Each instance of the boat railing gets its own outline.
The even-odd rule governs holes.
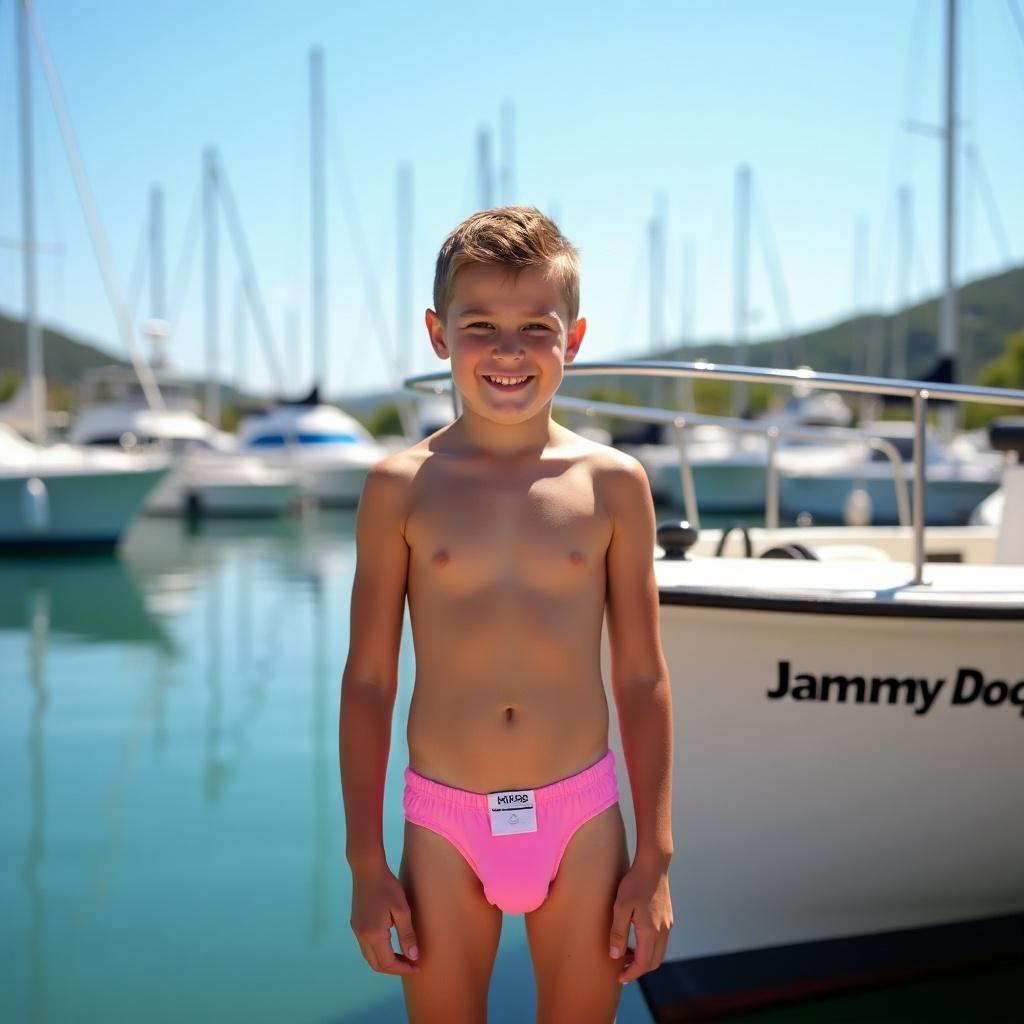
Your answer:
[[[914,585],[924,584],[925,540],[925,445],[928,400],[958,403],[992,404],[1024,408],[1024,391],[1007,389],[816,372],[805,368],[794,370],[747,367],[704,362],[648,361],[604,361],[566,365],[566,377],[605,376],[711,380],[830,390],[878,396],[893,396],[910,400],[913,411],[913,488],[910,519],[913,536]],[[671,410],[595,402],[557,395],[554,404],[561,409],[572,403],[597,410],[603,406],[619,410],[616,414],[638,419],[663,416],[674,427],[682,459],[686,461],[685,423],[712,422],[722,425],[739,424],[764,432],[766,427],[741,420],[724,420]],[[458,415],[458,399],[448,371],[409,377],[404,385],[411,390],[443,394],[449,390]],[[682,469],[687,508],[697,509],[688,462]],[[777,472],[768,472],[768,506],[777,509],[778,495]],[[771,424],[767,429],[771,459],[777,439],[792,428]],[[678,418],[685,419],[682,426],[675,426]],[[820,430],[807,432],[820,437]],[[892,455],[879,445],[891,461]]]
[[[765,525],[771,529],[779,526],[779,503],[778,440],[799,440],[814,443],[859,443],[879,451],[887,458],[891,468],[900,526],[911,526],[910,500],[903,459],[898,449],[890,442],[857,429],[834,426],[810,427],[665,410],[563,396],[556,396],[554,403],[560,409],[578,412],[589,418],[605,416],[671,427],[678,456],[684,508],[688,521],[696,528],[700,529],[700,518],[686,428],[705,425],[720,427],[729,431],[763,436],[766,440]]]

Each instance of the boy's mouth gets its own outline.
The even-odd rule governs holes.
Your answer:
[[[524,389],[532,379],[532,375],[484,375],[482,378],[497,390],[508,391],[516,391]]]

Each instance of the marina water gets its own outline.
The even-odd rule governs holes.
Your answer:
[[[25,1022],[105,1021],[332,1022],[343,1024],[398,1024],[404,1020],[399,979],[376,974],[364,963],[349,927],[350,891],[337,763],[338,688],[348,645],[349,603],[355,560],[353,512],[320,512],[282,521],[206,521],[192,527],[180,520],[138,520],[118,555],[0,560],[0,773],[4,793],[0,832],[0,1019]],[[533,1019],[534,991],[522,917],[505,920],[491,991],[491,1022],[516,1024]],[[405,727],[414,668],[407,622],[400,657],[400,685],[387,782],[384,829],[390,864],[397,870],[402,837],[401,772],[406,760]],[[625,989],[619,1022],[650,1021],[636,983]]]

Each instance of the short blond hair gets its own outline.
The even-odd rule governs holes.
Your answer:
[[[567,304],[570,324],[578,319],[580,266],[578,252],[553,221],[534,207],[508,206],[477,212],[462,222],[451,232],[442,245],[437,258],[433,291],[434,310],[443,321],[446,317],[457,275],[469,265],[505,266],[514,275],[528,268],[538,268],[555,283]]]

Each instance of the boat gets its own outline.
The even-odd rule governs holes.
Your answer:
[[[296,473],[304,494],[323,505],[353,506],[357,504],[364,480],[371,466],[388,453],[359,422],[336,406],[321,402],[318,388],[314,387],[306,397],[294,402],[282,401],[265,411],[244,418],[238,428],[239,450],[257,454],[270,465],[291,469]]]
[[[868,506],[866,518],[878,526],[900,522],[898,503],[891,470],[883,451],[855,441],[826,448],[814,445],[781,447],[778,457],[783,514],[793,519],[808,514],[815,522],[842,523],[845,509],[854,490],[866,495]],[[928,525],[966,525],[974,508],[999,486],[1003,465],[1002,456],[978,444],[976,439],[960,434],[947,443],[937,436],[928,439],[925,457]],[[903,459],[902,472],[907,475],[913,442],[913,423],[902,421],[880,421],[863,424],[859,432],[869,439],[881,439],[894,447]]]
[[[233,436],[200,419],[191,384],[176,377],[162,361],[150,367],[163,399],[163,408],[152,408],[133,369],[113,365],[92,370],[84,376],[79,395],[79,409],[67,436],[74,443],[134,450],[156,448],[170,453],[174,468],[146,502],[145,511],[150,514],[253,516],[273,516],[287,513],[296,506],[300,485],[288,466],[270,465],[254,454],[239,451]]]
[[[1019,510],[1024,507],[1024,459],[1020,454],[1024,444],[1024,417],[1000,417],[989,424],[989,438],[991,446],[998,451],[1016,454],[1017,463],[1006,467],[1002,486],[978,505],[971,516],[970,522],[973,526],[998,528],[1000,537],[999,558],[1004,561],[1024,563],[1024,531],[1014,530],[1009,517],[1020,512],[1011,513],[1009,509]]]
[[[23,554],[52,549],[114,548],[138,513],[146,497],[167,471],[167,460],[159,454],[136,459],[121,453],[92,451],[69,444],[47,445],[46,387],[38,309],[30,83],[31,77],[28,48],[28,6],[19,4],[16,9],[18,26],[19,110],[26,346],[26,373],[18,394],[6,407],[7,414],[24,426],[31,440],[18,433],[10,424],[0,421],[0,549]]]
[[[662,644],[672,683],[674,754],[672,779],[675,852],[669,874],[678,917],[662,965],[639,980],[657,1022],[703,1019],[804,997],[1013,960],[1024,963],[1024,823],[1019,815],[1024,694],[1024,506],[1007,510],[999,527],[926,527],[925,449],[927,397],[1024,406],[1024,392],[821,373],[810,378],[814,387],[915,396],[911,525],[700,530],[687,523],[661,523],[655,565]],[[794,385],[802,378],[795,372],[696,363],[574,363],[565,373],[702,378]],[[622,810],[631,845],[636,840],[621,737],[613,720],[610,742],[619,763]],[[676,411],[634,408],[637,419],[672,424]],[[626,407],[587,403],[598,414],[627,416]],[[1009,462],[1003,478],[1024,480],[1024,465]],[[442,374],[410,379],[409,387],[435,386]],[[607,645],[602,657],[605,683],[612,677]],[[575,409],[579,400],[556,397],[554,406]],[[1014,537],[1018,562],[1008,562]]]
[[[677,831],[670,883],[680,915],[661,967],[639,981],[656,1021],[691,1020],[845,988],[915,978],[1024,956],[1024,825],[1018,820],[1024,680],[1024,505],[1005,513],[999,528],[924,529],[925,465],[914,463],[916,523],[910,527],[806,528],[700,531],[669,522],[658,529],[662,556],[656,562],[662,643],[673,686],[673,817]],[[628,780],[622,776],[623,814],[632,830]],[[1002,400],[1024,407],[1024,392],[1005,392]],[[746,379],[778,379],[779,371],[754,371]],[[1010,464],[1006,481],[1024,477],[1024,467]],[[893,384],[847,378],[850,387]],[[613,749],[622,757],[621,740],[613,728]],[[1018,564],[1008,563],[1012,535]],[[927,392],[924,382],[899,382]]]
[[[714,513],[753,513],[763,508],[765,497],[769,431],[821,427],[846,427],[853,417],[839,394],[797,388],[782,405],[751,421],[703,416],[687,412],[679,412],[681,430],[685,431],[686,458],[692,475],[696,497],[703,511]],[[685,500],[679,469],[679,434],[671,431],[671,425],[658,422],[642,422],[621,427],[612,437],[612,444],[638,459],[645,470],[656,502],[681,507]]]
[[[134,456],[119,452],[92,450],[68,444],[40,445],[30,442],[6,424],[0,422],[0,551],[25,553],[55,549],[107,549],[115,547],[143,506],[144,500],[169,470],[166,458],[159,454]]]

